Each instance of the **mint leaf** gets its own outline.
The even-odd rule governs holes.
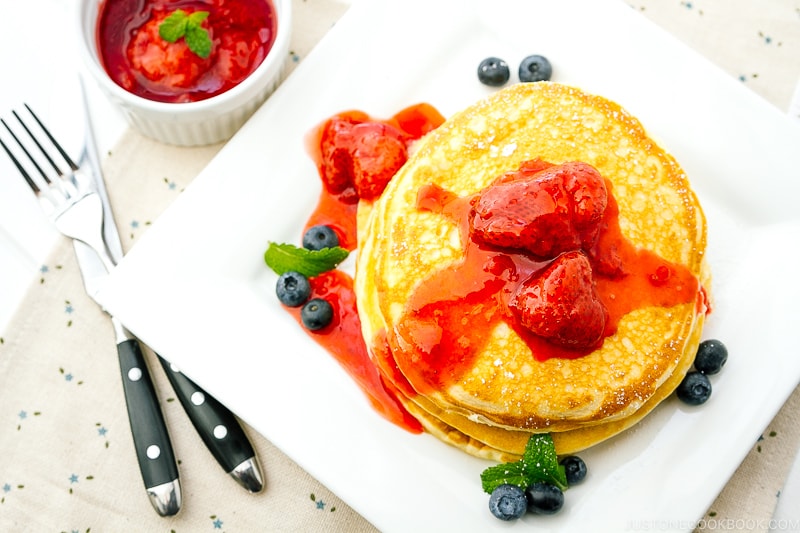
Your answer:
[[[568,486],[564,469],[559,463],[552,437],[548,434],[537,434],[531,436],[526,446],[523,456],[520,461],[528,479],[528,485],[537,482],[547,482],[557,486],[562,490],[566,490]]]
[[[159,33],[160,37],[169,42],[173,43],[185,35],[188,21],[187,13],[179,8],[163,20],[159,26]]]
[[[339,247],[324,248],[320,250],[309,250],[285,243],[282,244],[271,242],[264,254],[264,259],[267,265],[279,275],[289,271],[296,271],[308,277],[313,277],[335,268],[350,254],[346,249]]]
[[[211,52],[212,42],[207,31],[203,27],[193,25],[190,23],[187,25],[185,38],[188,48],[198,56],[204,59],[208,58]]]
[[[196,11],[190,14],[181,9],[177,9],[163,20],[159,26],[159,35],[166,41],[173,43],[184,37],[189,50],[205,60],[211,54],[212,43],[207,29],[202,27],[202,23],[209,15],[209,11]]]
[[[515,462],[505,463],[489,467],[481,473],[482,490],[490,494],[498,486],[504,484],[515,484],[524,490],[534,483],[539,482],[545,482],[553,484],[562,490],[566,490],[568,486],[564,469],[559,463],[552,438],[549,434],[534,434],[529,438],[521,459]]]
[[[195,11],[188,16],[188,20],[189,24],[195,26],[199,27],[202,23],[209,15],[209,11]]]
[[[528,488],[527,479],[524,474],[521,460],[516,462],[499,464],[489,467],[481,473],[482,489],[490,495],[496,487],[505,484],[511,484],[516,485],[524,489]]]

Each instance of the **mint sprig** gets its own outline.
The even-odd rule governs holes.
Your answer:
[[[196,11],[190,14],[181,9],[178,9],[163,20],[159,26],[159,35],[165,40],[172,43],[184,38],[189,49],[198,56],[204,59],[208,58],[211,52],[212,43],[208,31],[202,27],[202,23],[209,15],[209,11]]]
[[[313,277],[337,267],[350,254],[347,250],[338,246],[316,250],[310,250],[285,243],[278,243],[270,242],[268,247],[264,254],[264,259],[268,267],[279,275],[289,271],[296,271],[308,277]]]
[[[541,482],[550,483],[565,491],[568,487],[564,467],[559,464],[552,437],[548,434],[534,434],[529,439],[521,459],[515,462],[499,464],[487,468],[481,474],[482,489],[489,494],[498,486],[504,484],[513,484],[525,490],[534,483]]]

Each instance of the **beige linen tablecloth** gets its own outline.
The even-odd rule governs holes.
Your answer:
[[[148,354],[179,463],[185,503],[177,517],[160,518],[152,510],[143,490],[130,435],[110,322],[84,293],[70,243],[60,241],[31,285],[26,298],[0,340],[0,531],[101,532],[142,531],[185,532],[210,531],[374,531],[374,527],[257,433],[247,427],[265,472],[266,489],[257,495],[248,494],[223,472],[205,449],[175,398],[152,353]],[[795,0],[744,1],[722,0],[693,1],[639,0],[629,4],[723,67],[730,75],[785,111],[800,73],[800,4]],[[104,169],[124,247],[128,250],[221,147],[180,148],[159,144],[129,130],[105,158]],[[800,444],[800,394],[795,393],[765,432],[705,517],[700,529],[730,529],[740,526],[759,531],[767,530],[784,480]],[[333,0],[294,0],[292,63],[300,62],[332,24],[346,11],[349,2]],[[662,529],[669,524],[631,524],[631,529]],[[413,509],[398,509],[398,513],[414,513]]]

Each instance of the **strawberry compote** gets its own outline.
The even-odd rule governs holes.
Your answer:
[[[97,45],[104,68],[114,81],[129,92],[151,100],[163,102],[189,102],[203,100],[224,92],[242,82],[261,64],[274,44],[277,26],[275,8],[269,0],[106,0],[100,5],[97,26]],[[170,43],[159,35],[159,26],[177,9],[189,15],[196,12],[209,12],[200,26],[206,31],[211,42],[210,54],[205,58],[190,50],[185,37]]]
[[[318,205],[307,222],[306,229],[312,226],[322,224],[330,226],[338,235],[341,246],[349,250],[356,249],[356,218],[359,200],[370,202],[378,198],[389,181],[405,162],[413,143],[443,123],[445,118],[431,105],[422,103],[407,107],[387,119],[379,119],[357,110],[339,113],[326,120],[310,133],[307,140],[309,152],[317,167],[323,186]]]
[[[702,312],[706,304],[697,279],[685,266],[667,261],[651,251],[636,247],[620,233],[618,208],[610,184],[593,167],[579,162],[556,165],[534,159],[503,175],[485,189],[470,197],[459,197],[433,184],[418,191],[417,208],[444,214],[460,226],[464,253],[463,261],[422,281],[415,289],[403,315],[387,340],[390,351],[402,344],[407,352],[402,360],[415,362],[402,368],[412,382],[440,389],[458,380],[472,365],[488,335],[500,321],[505,322],[530,346],[534,359],[579,358],[601,347],[604,339],[615,332],[620,319],[631,311],[649,306],[669,307],[692,302]]]

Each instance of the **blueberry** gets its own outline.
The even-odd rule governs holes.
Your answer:
[[[492,492],[489,501],[489,509],[494,516],[505,521],[509,521],[517,519],[523,516],[527,507],[527,502],[525,493],[520,487],[510,484],[504,484],[496,487]]]
[[[484,84],[489,86],[498,87],[503,85],[510,79],[510,70],[506,61],[496,57],[489,57],[480,62],[477,72],[479,81]]]
[[[548,59],[540,55],[531,55],[522,60],[520,65],[518,74],[521,82],[531,82],[546,81],[550,79],[552,74],[552,67]]]
[[[309,297],[311,293],[311,288],[307,277],[300,273],[293,271],[288,271],[279,276],[276,286],[276,293],[280,302],[289,307],[297,307],[304,303]]]
[[[335,231],[327,225],[316,225],[307,230],[302,239],[303,247],[310,250],[320,250],[324,248],[331,248],[339,245],[339,238]]]
[[[711,383],[706,375],[696,371],[692,371],[687,374],[676,390],[676,394],[681,401],[689,405],[699,405],[705,403],[711,395],[712,389]]]
[[[706,375],[712,375],[718,373],[727,361],[728,353],[726,346],[718,340],[710,339],[700,343],[694,363],[695,369]]]
[[[333,318],[333,308],[329,302],[320,298],[315,298],[305,303],[301,310],[301,319],[304,326],[308,329],[314,331],[321,329],[330,324]]]
[[[560,460],[560,465],[564,467],[567,481],[570,486],[580,483],[585,477],[587,473],[587,468],[585,463],[579,456],[567,456]]]
[[[553,514],[557,512],[562,508],[564,501],[563,491],[554,485],[542,482],[538,482],[533,484],[526,490],[527,504],[528,511],[538,514]]]

